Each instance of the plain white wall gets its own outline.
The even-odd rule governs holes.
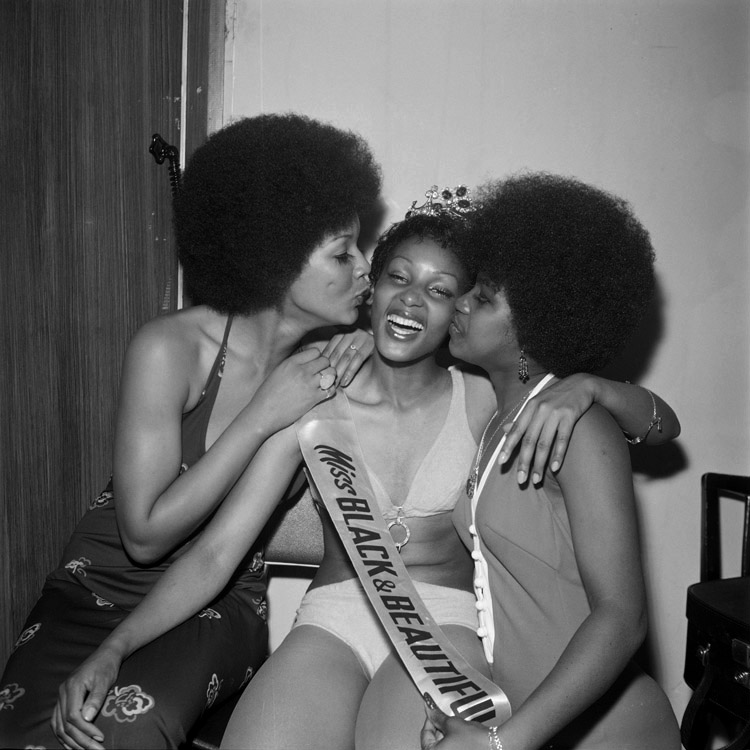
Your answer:
[[[652,320],[654,344],[644,366],[636,356],[623,374],[666,396],[680,416],[684,431],[676,446],[634,455],[651,610],[650,652],[654,671],[680,716],[690,693],[682,680],[685,634],[685,590],[699,575],[699,479],[707,471],[748,474],[748,151],[748,3],[735,0],[341,0],[228,0],[225,75],[224,120],[263,112],[296,110],[362,133],[382,164],[393,221],[430,185],[472,184],[526,167],[575,175],[627,198],[653,236],[663,305]],[[281,639],[307,580],[271,582],[272,647]]]

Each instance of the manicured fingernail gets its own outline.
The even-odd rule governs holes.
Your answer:
[[[503,464],[507,461],[508,457],[506,452],[505,451],[501,451],[499,455],[498,460],[499,464]]]
[[[558,471],[560,467],[560,464],[558,460],[554,460],[551,465],[551,470],[554,472]]]
[[[541,477],[538,473],[534,473],[532,476],[533,483],[538,485],[541,481]]]
[[[518,484],[522,484],[526,481],[527,475],[528,474],[524,471],[522,470],[518,472]]]

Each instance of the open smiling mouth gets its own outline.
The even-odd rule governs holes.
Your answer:
[[[394,332],[403,335],[414,335],[424,330],[424,325],[417,321],[394,314],[389,314],[386,319],[388,324]]]

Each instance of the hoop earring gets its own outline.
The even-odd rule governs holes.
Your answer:
[[[520,381],[524,384],[529,380],[528,363],[523,350],[521,350],[519,360],[518,377]]]

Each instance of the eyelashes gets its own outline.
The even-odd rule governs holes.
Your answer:
[[[434,287],[433,290],[438,294],[446,299],[452,299],[456,296],[451,291],[443,288]]]
[[[449,300],[455,298],[456,295],[450,290],[443,287],[433,286],[428,287],[428,291],[436,294],[445,299]],[[400,285],[408,283],[408,279],[400,274],[395,272],[390,272],[386,275],[397,284]]]

